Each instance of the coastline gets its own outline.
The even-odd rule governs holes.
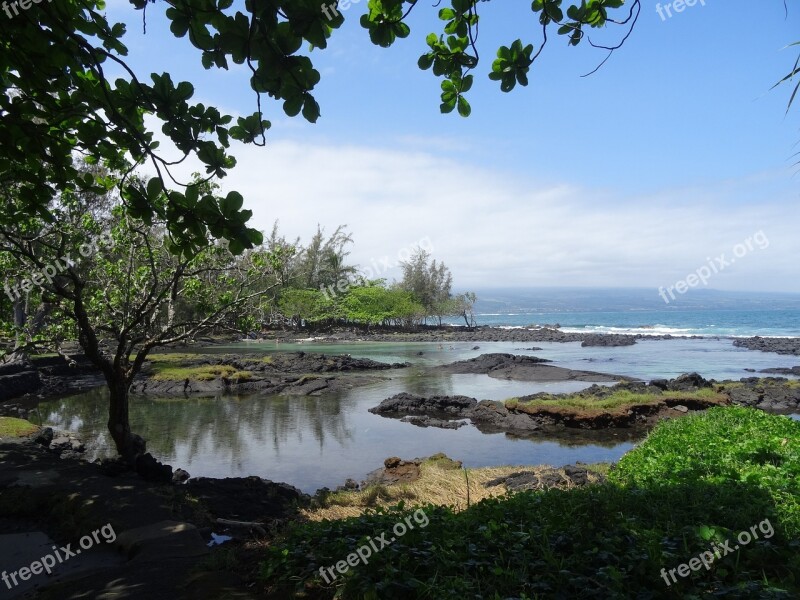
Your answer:
[[[339,328],[328,330],[267,330],[259,334],[252,332],[243,338],[229,338],[225,341],[250,342],[341,343],[356,342],[500,342],[550,342],[563,343],[580,342],[584,347],[597,346],[620,346],[633,345],[639,341],[689,339],[731,340],[732,345],[750,350],[800,355],[800,337],[778,336],[686,335],[637,333],[633,334],[601,333],[582,333],[551,327],[483,326],[472,328],[445,325],[438,327],[407,329],[375,327],[371,329]],[[219,341],[207,339],[200,342],[199,346],[215,344]]]

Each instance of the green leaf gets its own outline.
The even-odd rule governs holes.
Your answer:
[[[434,61],[434,57],[430,54],[424,54],[419,58],[418,63],[418,67],[422,70],[427,70],[432,66]]]
[[[458,101],[458,111],[459,115],[466,118],[470,116],[471,112],[471,108],[467,100],[463,96],[459,96]]]
[[[224,217],[230,218],[242,208],[244,200],[240,193],[233,191],[228,194],[225,198],[220,200],[220,208]]]

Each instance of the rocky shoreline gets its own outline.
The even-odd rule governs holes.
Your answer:
[[[751,350],[765,352],[772,352],[783,355],[789,355],[800,356],[800,338],[765,338],[757,336],[749,338],[739,338],[734,340],[733,345]]]
[[[193,357],[181,358],[178,371],[167,370],[159,373],[154,366],[170,354],[152,355],[131,387],[131,393],[167,395],[214,395],[222,393],[259,393],[304,396],[317,396],[323,393],[336,392],[374,382],[377,373],[409,367],[407,363],[384,363],[368,359],[354,358],[349,355],[327,355],[301,352],[291,353],[275,353],[261,358],[237,354],[220,356],[200,355]],[[191,376],[193,369],[197,375]]]
[[[610,347],[631,346],[642,340],[686,339],[668,335],[651,335],[585,334],[564,332],[556,326],[509,329],[486,326],[469,329],[455,326],[445,326],[408,330],[386,329],[339,329],[311,335],[306,331],[273,331],[260,335],[251,332],[244,341],[308,344],[344,344],[358,342],[419,342],[438,343],[461,342],[537,342],[580,343],[582,347]],[[292,360],[283,362],[283,370],[289,377],[276,376],[279,369],[260,368],[246,355],[237,355],[229,364],[235,367],[236,360],[256,377],[248,381],[221,378],[217,381],[191,381],[183,387],[185,380],[153,382],[146,371],[136,381],[131,392],[177,394],[263,391],[270,393],[309,395],[349,388],[369,382],[351,376],[347,382],[338,375],[358,371],[377,371],[388,367],[362,364],[327,366],[301,353],[291,353]],[[104,384],[103,378],[93,365],[79,352],[75,352],[70,363],[58,356],[45,356],[14,362],[0,363],[0,414],[25,417],[29,408],[40,400],[85,391]],[[766,338],[756,337],[731,339],[734,346],[756,351],[800,356],[800,338]],[[192,343],[197,348],[214,347],[222,343],[241,342],[242,338],[201,338]],[[764,374],[800,375],[800,367],[762,370]],[[294,373],[319,377],[303,380],[293,377]],[[9,405],[8,400],[20,399],[19,404]],[[164,355],[152,354],[150,362]],[[703,339],[703,336],[691,336],[687,339]],[[402,368],[398,364],[387,368]]]
[[[738,382],[707,380],[694,372],[671,380],[656,380],[649,382],[624,382],[612,387],[595,385],[577,394],[535,394],[517,399],[514,403],[482,400],[466,396],[419,396],[403,392],[383,400],[378,406],[368,409],[371,413],[400,420],[416,426],[455,429],[471,424],[484,433],[503,433],[520,435],[547,434],[566,431],[647,428],[662,420],[703,411],[715,406],[740,405],[780,414],[800,411],[800,384],[781,378],[745,378]],[[593,402],[597,403],[621,391],[645,397],[650,401],[633,402],[618,409],[590,409]],[[550,405],[539,403],[530,408],[526,403],[543,399],[550,401],[568,397],[588,400],[588,409],[566,407],[552,401]],[[696,394],[704,390],[711,393]]]
[[[556,342],[561,343],[580,342],[585,347],[608,346],[626,346],[633,345],[639,340],[659,340],[676,339],[670,334],[659,335],[637,334],[633,335],[584,333],[565,332],[555,327],[505,328],[486,326],[471,328],[456,326],[443,326],[434,328],[411,330],[386,330],[378,328],[371,330],[338,329],[333,331],[317,332],[268,332],[262,335],[252,333],[246,339],[252,341],[264,341],[319,343],[343,343],[360,341],[381,342],[437,342],[441,343],[454,342]],[[704,336],[689,336],[693,339],[702,339]]]
[[[631,379],[624,376],[588,371],[568,369],[548,364],[552,361],[531,356],[515,355],[504,353],[481,354],[477,357],[430,369],[439,373],[460,374],[484,374],[497,379],[536,382],[576,381],[593,382],[615,382]]]

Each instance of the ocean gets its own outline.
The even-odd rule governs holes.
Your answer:
[[[565,332],[690,336],[762,337],[800,337],[800,294],[730,292],[710,290],[692,290],[666,303],[655,289],[550,288],[546,289],[496,289],[476,290],[478,300],[474,308],[477,324],[501,327],[527,327],[535,325],[558,325]],[[453,324],[464,324],[463,320],[451,318],[446,321]]]

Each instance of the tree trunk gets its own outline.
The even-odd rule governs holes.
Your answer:
[[[145,452],[144,440],[131,432],[129,420],[129,385],[123,375],[115,373],[113,378],[107,382],[110,390],[109,405],[109,413],[108,428],[120,456],[132,463],[137,455]]]
[[[25,304],[24,298],[20,297],[13,301],[13,319],[14,325],[22,330],[24,327],[26,319]],[[15,350],[21,346],[25,345],[27,341],[23,334],[17,333],[15,340]]]

